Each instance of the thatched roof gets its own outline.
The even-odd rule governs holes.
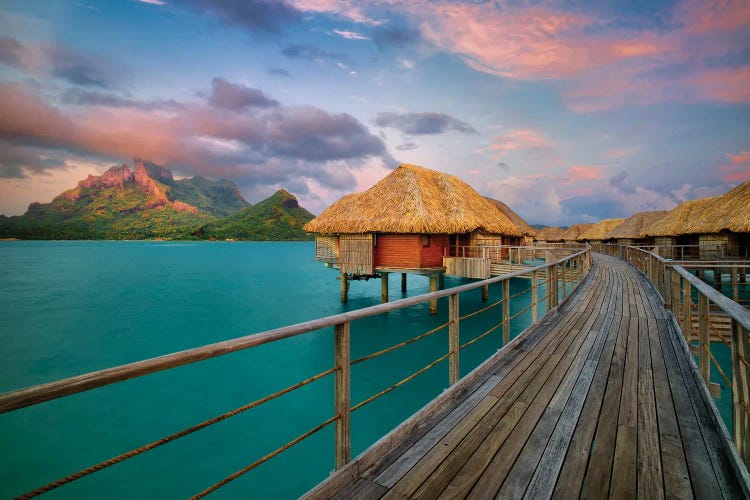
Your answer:
[[[611,238],[610,233],[612,230],[617,228],[626,220],[623,218],[615,218],[611,219],[604,219],[594,224],[580,235],[579,240],[606,240]]]
[[[538,232],[502,201],[486,197],[486,199],[496,205],[504,215],[520,229],[524,236],[534,236]]]
[[[708,210],[708,208],[718,197],[707,197],[698,199],[686,201],[677,206],[666,214],[659,220],[646,227],[643,232],[646,236],[677,236],[685,234],[692,234],[691,228],[695,219],[699,218],[701,213]]]
[[[492,203],[480,195],[466,183],[451,175],[408,164],[403,164],[366,191],[345,196],[327,208],[324,212],[304,226],[306,232],[330,234],[374,232],[420,234],[456,234],[472,232],[476,230],[488,233],[521,236],[523,232]]]
[[[545,227],[538,231],[537,230],[536,239],[537,241],[554,242],[559,241],[563,241],[563,236],[565,229],[558,227]]]
[[[750,233],[750,180],[711,201],[705,209],[699,212],[695,218],[689,220],[684,234],[710,234],[717,233],[723,230],[727,230],[737,233]]]
[[[562,238],[566,241],[576,241],[580,239],[581,235],[593,225],[592,223],[579,223],[571,226],[563,233]]]
[[[634,214],[612,230],[606,238],[629,239],[637,239],[644,238],[648,236],[645,231],[650,225],[659,221],[669,212],[666,211],[651,211],[647,212],[642,212]]]

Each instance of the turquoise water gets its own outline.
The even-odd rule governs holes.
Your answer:
[[[313,261],[313,243],[31,242],[0,242],[0,393],[33,385],[379,303],[380,281],[352,282],[348,304],[340,304],[336,273]],[[0,416],[0,497],[13,496],[235,408],[330,368],[333,364],[333,331],[324,330],[27,408]],[[330,375],[298,391],[51,492],[49,498],[137,497],[183,498],[203,490],[333,416],[333,380]],[[299,495],[325,477],[333,468],[333,425],[218,490],[213,497],[289,498]],[[445,361],[414,380],[352,414],[352,451],[355,456],[447,387],[448,369]],[[442,331],[417,343],[352,368],[352,403],[357,403],[423,367],[447,351],[447,331]],[[448,302],[440,301],[438,316],[429,316],[427,304],[352,323],[352,359],[359,357],[412,337],[446,321]],[[502,346],[500,328],[461,352],[461,373],[466,373]],[[497,323],[501,312],[496,309],[461,323],[462,343]],[[477,290],[461,295],[461,315],[485,306]],[[406,297],[429,291],[427,279],[410,275]],[[513,300],[510,313],[526,308],[530,299],[526,295]],[[531,320],[529,311],[513,323],[514,336]],[[398,279],[391,279],[391,301],[402,297]],[[511,294],[529,287],[528,280],[513,280]],[[500,286],[490,288],[490,301],[501,298]],[[446,287],[455,286],[468,281],[446,278]]]

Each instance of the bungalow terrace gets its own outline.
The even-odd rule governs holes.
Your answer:
[[[446,271],[442,257],[470,250],[468,256],[481,245],[503,245],[523,236],[523,232],[491,201],[481,196],[467,184],[453,176],[414,165],[403,164],[365,192],[347,195],[333,204],[304,227],[307,232],[316,234],[316,259],[339,270],[342,283],[341,299],[346,302],[349,280],[380,278],[382,282],[382,301],[388,301],[388,273],[401,272],[402,291],[406,290],[406,273],[429,276],[431,290],[436,290]],[[483,269],[458,273],[467,277],[486,277]]]
[[[668,211],[650,211],[648,212],[642,212],[634,214],[618,226],[611,230],[608,236],[612,239],[616,239],[619,245],[655,245],[655,239],[647,233],[646,229],[653,224],[657,222],[667,215]]]
[[[671,259],[680,258],[689,258],[696,259],[700,257],[698,250],[699,235],[691,233],[689,228],[694,220],[698,218],[718,197],[706,197],[698,199],[686,201],[678,205],[661,218],[644,229],[645,234],[654,238],[654,244],[657,248],[658,253],[663,257]],[[676,251],[676,246],[681,248]]]
[[[582,233],[579,237],[580,240],[584,240],[592,244],[599,244],[614,243],[614,241],[609,235],[612,230],[617,227],[626,220],[623,218],[615,218],[611,219],[604,219],[594,224]]]

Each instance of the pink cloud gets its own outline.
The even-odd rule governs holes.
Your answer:
[[[729,164],[721,165],[719,168],[721,172],[724,172],[723,179],[728,182],[743,182],[750,179],[750,151],[742,151],[737,154],[727,153],[726,155],[730,162]]]
[[[602,167],[598,166],[589,166],[575,165],[570,168],[568,174],[568,182],[575,182],[583,180],[597,180],[603,178]]]
[[[696,89],[696,95],[702,98],[724,102],[733,102],[737,103],[746,102],[750,102],[750,67],[745,66],[740,68],[706,69],[702,70],[689,80]]]
[[[480,153],[491,153],[494,159],[499,159],[509,152],[516,151],[547,149],[552,147],[552,143],[549,141],[540,133],[531,129],[519,129],[509,131],[506,133],[494,136],[490,145],[475,152]]]
[[[695,35],[701,35],[709,33],[724,33],[743,29],[750,25],[750,4],[745,0],[691,0],[681,3],[679,10],[686,32]]]

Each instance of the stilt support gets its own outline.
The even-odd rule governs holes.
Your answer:
[[[388,281],[388,273],[381,273],[381,303],[387,303],[389,298]]]
[[[444,290],[445,288],[445,274],[443,273],[442,272],[439,276],[439,290]]]
[[[340,278],[341,280],[341,302],[346,303],[348,299],[348,290],[349,288],[347,275],[345,272],[341,272]]]
[[[483,301],[487,301],[488,299],[488,297],[489,285],[484,285],[482,288],[482,293],[481,297]]]
[[[406,293],[407,289],[407,274],[405,273],[401,273],[401,290],[402,294]]]

